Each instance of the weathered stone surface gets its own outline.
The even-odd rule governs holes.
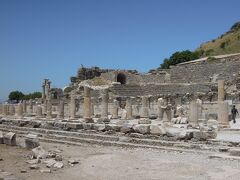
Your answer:
[[[28,149],[32,149],[37,147],[41,144],[39,144],[39,140],[37,136],[37,135],[32,134],[28,134],[25,139],[25,147]]]
[[[122,126],[121,125],[111,124],[107,124],[106,126],[106,130],[111,130],[117,132],[119,132]]]
[[[3,132],[1,130],[0,132],[0,144],[3,144],[4,140]]]
[[[215,131],[196,131],[194,132],[193,133],[193,138],[200,140],[203,140],[212,139],[216,138],[217,134]]]
[[[27,163],[29,164],[33,164],[31,165],[36,164],[40,163],[40,160],[38,159],[31,159],[33,160],[28,160]]]
[[[106,125],[104,124],[94,124],[93,127],[94,130],[101,131],[105,131],[106,129]]]
[[[83,124],[79,123],[67,123],[66,126],[68,128],[76,130],[81,129],[83,129]]]
[[[88,130],[94,129],[93,128],[93,123],[82,123],[83,129]]]
[[[120,131],[123,133],[128,133],[133,132],[133,124],[123,124],[123,126],[122,126]]]
[[[48,159],[43,162],[46,164],[46,167],[50,168],[54,166],[57,162],[53,159]]]
[[[51,173],[51,169],[41,169],[40,172],[43,173]]]
[[[74,159],[69,159],[68,162],[70,164],[78,164],[80,162],[78,160]]]
[[[56,162],[53,166],[54,168],[58,168],[59,169],[63,168],[64,164],[61,162]]]
[[[150,133],[154,135],[165,135],[166,133],[166,131],[164,127],[160,125],[151,125],[150,128]]]
[[[134,125],[133,128],[134,131],[141,134],[149,134],[150,132],[150,125],[148,124],[136,124],[138,125]]]
[[[182,128],[168,127],[164,128],[166,129],[166,135],[169,137],[175,137],[177,139],[186,139],[187,137],[187,130]]]
[[[119,136],[119,141],[122,142],[130,142],[132,139],[133,138],[122,136],[120,138]]]
[[[232,150],[231,148],[229,152],[231,156],[240,156],[240,149],[238,148],[233,148]]]
[[[151,124],[151,120],[146,118],[143,118],[138,120],[138,124]]]
[[[32,153],[33,157],[34,157],[38,159],[41,158],[39,159],[43,159],[47,158],[48,152],[47,154],[47,150],[46,152],[41,146],[39,146],[37,147],[33,149],[32,148]]]
[[[15,146],[16,144],[16,134],[12,132],[10,132],[4,135],[4,144]]]

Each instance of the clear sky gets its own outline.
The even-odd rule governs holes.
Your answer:
[[[217,37],[228,30],[235,22],[240,21],[240,0],[38,0],[0,0],[0,100],[6,99],[10,91],[15,90],[19,90],[25,93],[36,91],[41,91],[41,83],[44,78],[50,78],[54,87],[63,87],[69,84],[69,77],[75,75],[79,66],[82,64],[85,66],[98,66],[104,68],[129,69],[136,69],[141,72],[145,72],[152,68],[156,68],[161,64],[163,59],[170,56],[173,52],[187,49],[194,50],[202,43]]]

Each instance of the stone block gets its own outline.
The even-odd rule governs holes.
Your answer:
[[[166,135],[166,131],[164,127],[160,125],[151,125],[150,128],[150,133],[154,135]]]
[[[111,130],[117,132],[119,132],[122,126],[121,125],[111,124],[106,124],[106,130]]]
[[[196,131],[194,132],[193,133],[193,138],[200,140],[204,140],[203,141],[208,139],[212,139],[216,138],[217,134],[215,131]]]
[[[122,126],[120,131],[122,131],[120,132],[127,134],[125,133],[129,133],[133,132],[133,124],[130,124],[126,123],[128,124],[123,124],[123,126]]]
[[[106,129],[106,125],[104,124],[93,124],[93,129],[97,131],[105,131]]]
[[[77,130],[79,129],[83,129],[83,124],[79,123],[67,123],[66,126],[66,128]]]
[[[93,128],[93,124],[95,123],[82,123],[83,129],[86,130],[92,130]]]
[[[38,159],[46,159],[48,155],[47,151],[46,151],[40,146],[37,147],[33,149],[32,148],[32,153],[33,157],[37,158]]]
[[[233,148],[232,150],[231,148],[229,152],[231,156],[240,156],[240,149],[238,148]]]
[[[39,140],[37,136],[37,135],[32,134],[28,134],[25,139],[25,147],[28,149],[32,149],[37,147],[41,144],[39,144]]]
[[[182,139],[186,139],[188,137],[187,130],[182,128],[168,127],[164,128],[166,129],[166,135],[169,137],[175,137],[175,138],[180,140]]]
[[[151,120],[146,118],[143,118],[138,120],[138,124],[151,124]]]
[[[5,134],[3,140],[4,138],[3,142],[4,140],[4,144],[15,146],[16,144],[16,134],[12,132],[8,132],[10,133]]]
[[[148,124],[136,124],[138,125],[134,125],[133,128],[134,131],[141,134],[149,134],[150,132],[150,125]]]

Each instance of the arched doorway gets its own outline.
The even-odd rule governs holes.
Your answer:
[[[120,72],[117,76],[117,82],[121,83],[122,84],[126,84],[126,78],[125,74],[121,73]]]

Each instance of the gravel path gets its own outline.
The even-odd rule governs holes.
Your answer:
[[[209,154],[207,153],[203,154],[170,152],[147,149],[135,149],[112,147],[106,147],[94,145],[72,146],[50,143],[42,143],[42,146],[47,150],[56,148],[63,150],[62,154],[64,159],[64,162],[71,158],[78,160],[80,163],[72,167],[65,163],[65,167],[51,173],[42,173],[38,170],[30,170],[28,165],[25,161],[27,160],[26,156],[30,151],[16,147],[11,147],[3,145],[0,145],[0,158],[4,159],[0,163],[0,170],[9,172],[20,179],[33,180],[43,180],[47,179],[56,180],[77,180],[81,179],[86,180],[91,180],[95,179],[102,180],[131,180],[164,180],[195,179],[199,180],[214,179],[219,180],[234,179],[238,180],[240,176],[240,161],[234,161],[208,158]],[[21,173],[21,170],[26,170],[26,173]]]

